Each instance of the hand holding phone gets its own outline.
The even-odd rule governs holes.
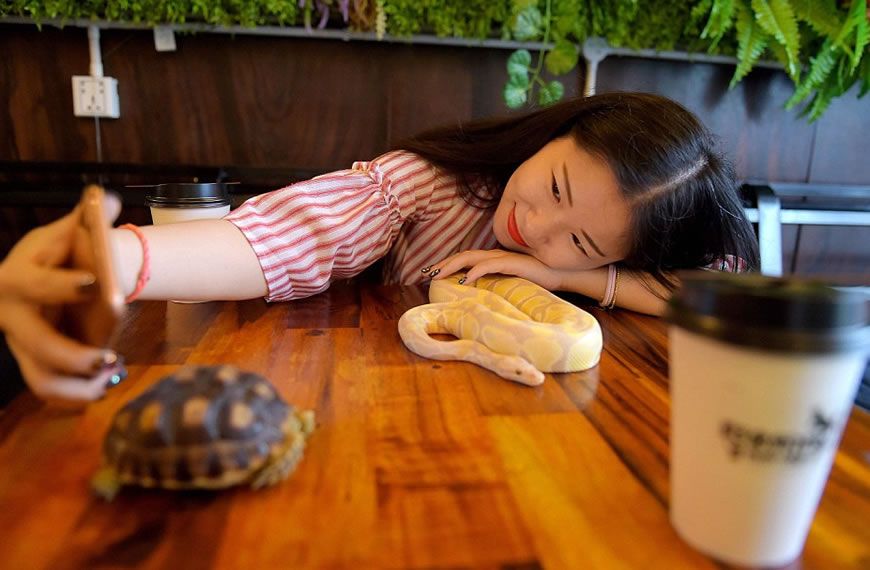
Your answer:
[[[108,239],[109,225],[104,209],[105,191],[97,185],[89,185],[83,192],[78,211],[78,217],[70,259],[69,267],[90,271],[96,278],[94,295],[89,300],[65,305],[62,310],[61,327],[64,332],[87,345],[101,347],[107,347],[125,309],[124,298],[116,275],[112,249]]]
[[[19,240],[0,264],[0,327],[27,383],[35,395],[48,401],[85,403],[100,397],[108,386],[124,375],[116,354],[106,348],[124,310],[124,302],[114,274],[114,265],[108,235],[110,221],[104,212],[103,191],[97,186],[84,191],[81,205],[68,215],[29,232]]]

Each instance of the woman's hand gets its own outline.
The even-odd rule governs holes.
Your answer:
[[[79,209],[48,225],[34,229],[19,241],[0,265],[0,330],[5,332],[10,349],[18,362],[25,381],[37,396],[47,399],[89,401],[101,397],[110,378],[120,373],[121,365],[116,354],[109,350],[87,346],[58,332],[52,315],[59,304],[84,301],[94,294],[94,276],[86,271],[60,268],[72,255],[79,215]],[[121,209],[117,198],[109,197],[106,204],[107,215],[113,220]]]
[[[466,283],[472,283],[484,275],[496,273],[518,276],[533,282],[551,291],[561,289],[564,271],[551,268],[532,256],[519,253],[496,249],[497,250],[470,250],[455,254],[432,266],[428,275],[434,275],[433,279],[443,278],[457,272],[464,268],[469,268],[466,274]]]

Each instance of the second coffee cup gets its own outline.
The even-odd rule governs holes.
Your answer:
[[[146,203],[150,207],[153,223],[157,225],[203,219],[223,218],[230,210],[230,201],[226,183],[167,183],[153,186],[145,197]]]
[[[692,546],[726,563],[747,566],[779,566],[792,563],[802,552],[865,366],[870,340],[867,297],[859,291],[835,288],[811,281],[701,271],[681,274],[682,285],[669,302],[671,409],[671,520],[678,533]]]

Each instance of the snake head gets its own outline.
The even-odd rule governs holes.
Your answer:
[[[493,371],[503,378],[529,386],[537,386],[543,383],[545,376],[529,362],[521,357],[515,356],[502,355],[496,362]]]

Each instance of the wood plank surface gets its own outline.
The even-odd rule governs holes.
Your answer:
[[[504,568],[724,568],[685,544],[669,524],[668,438],[669,416],[666,324],[657,318],[587,307],[601,322],[606,346],[599,366],[584,373],[551,375],[538,389],[515,385],[469,363],[426,361],[403,348],[395,324],[405,309],[426,302],[422,287],[386,287],[348,280],[309,300],[268,305],[263,301],[188,304],[145,302],[132,305],[116,344],[128,361],[130,378],[79,414],[50,408],[24,393],[0,413],[0,567],[5,568]],[[299,467],[289,480],[269,489],[182,493],[125,489],[111,504],[92,496],[88,482],[99,464],[101,442],[115,411],[183,364],[229,363],[266,375],[286,400],[317,412],[318,425]],[[867,569],[870,550],[870,416],[855,409],[847,428],[802,558],[791,566],[806,569]]]

